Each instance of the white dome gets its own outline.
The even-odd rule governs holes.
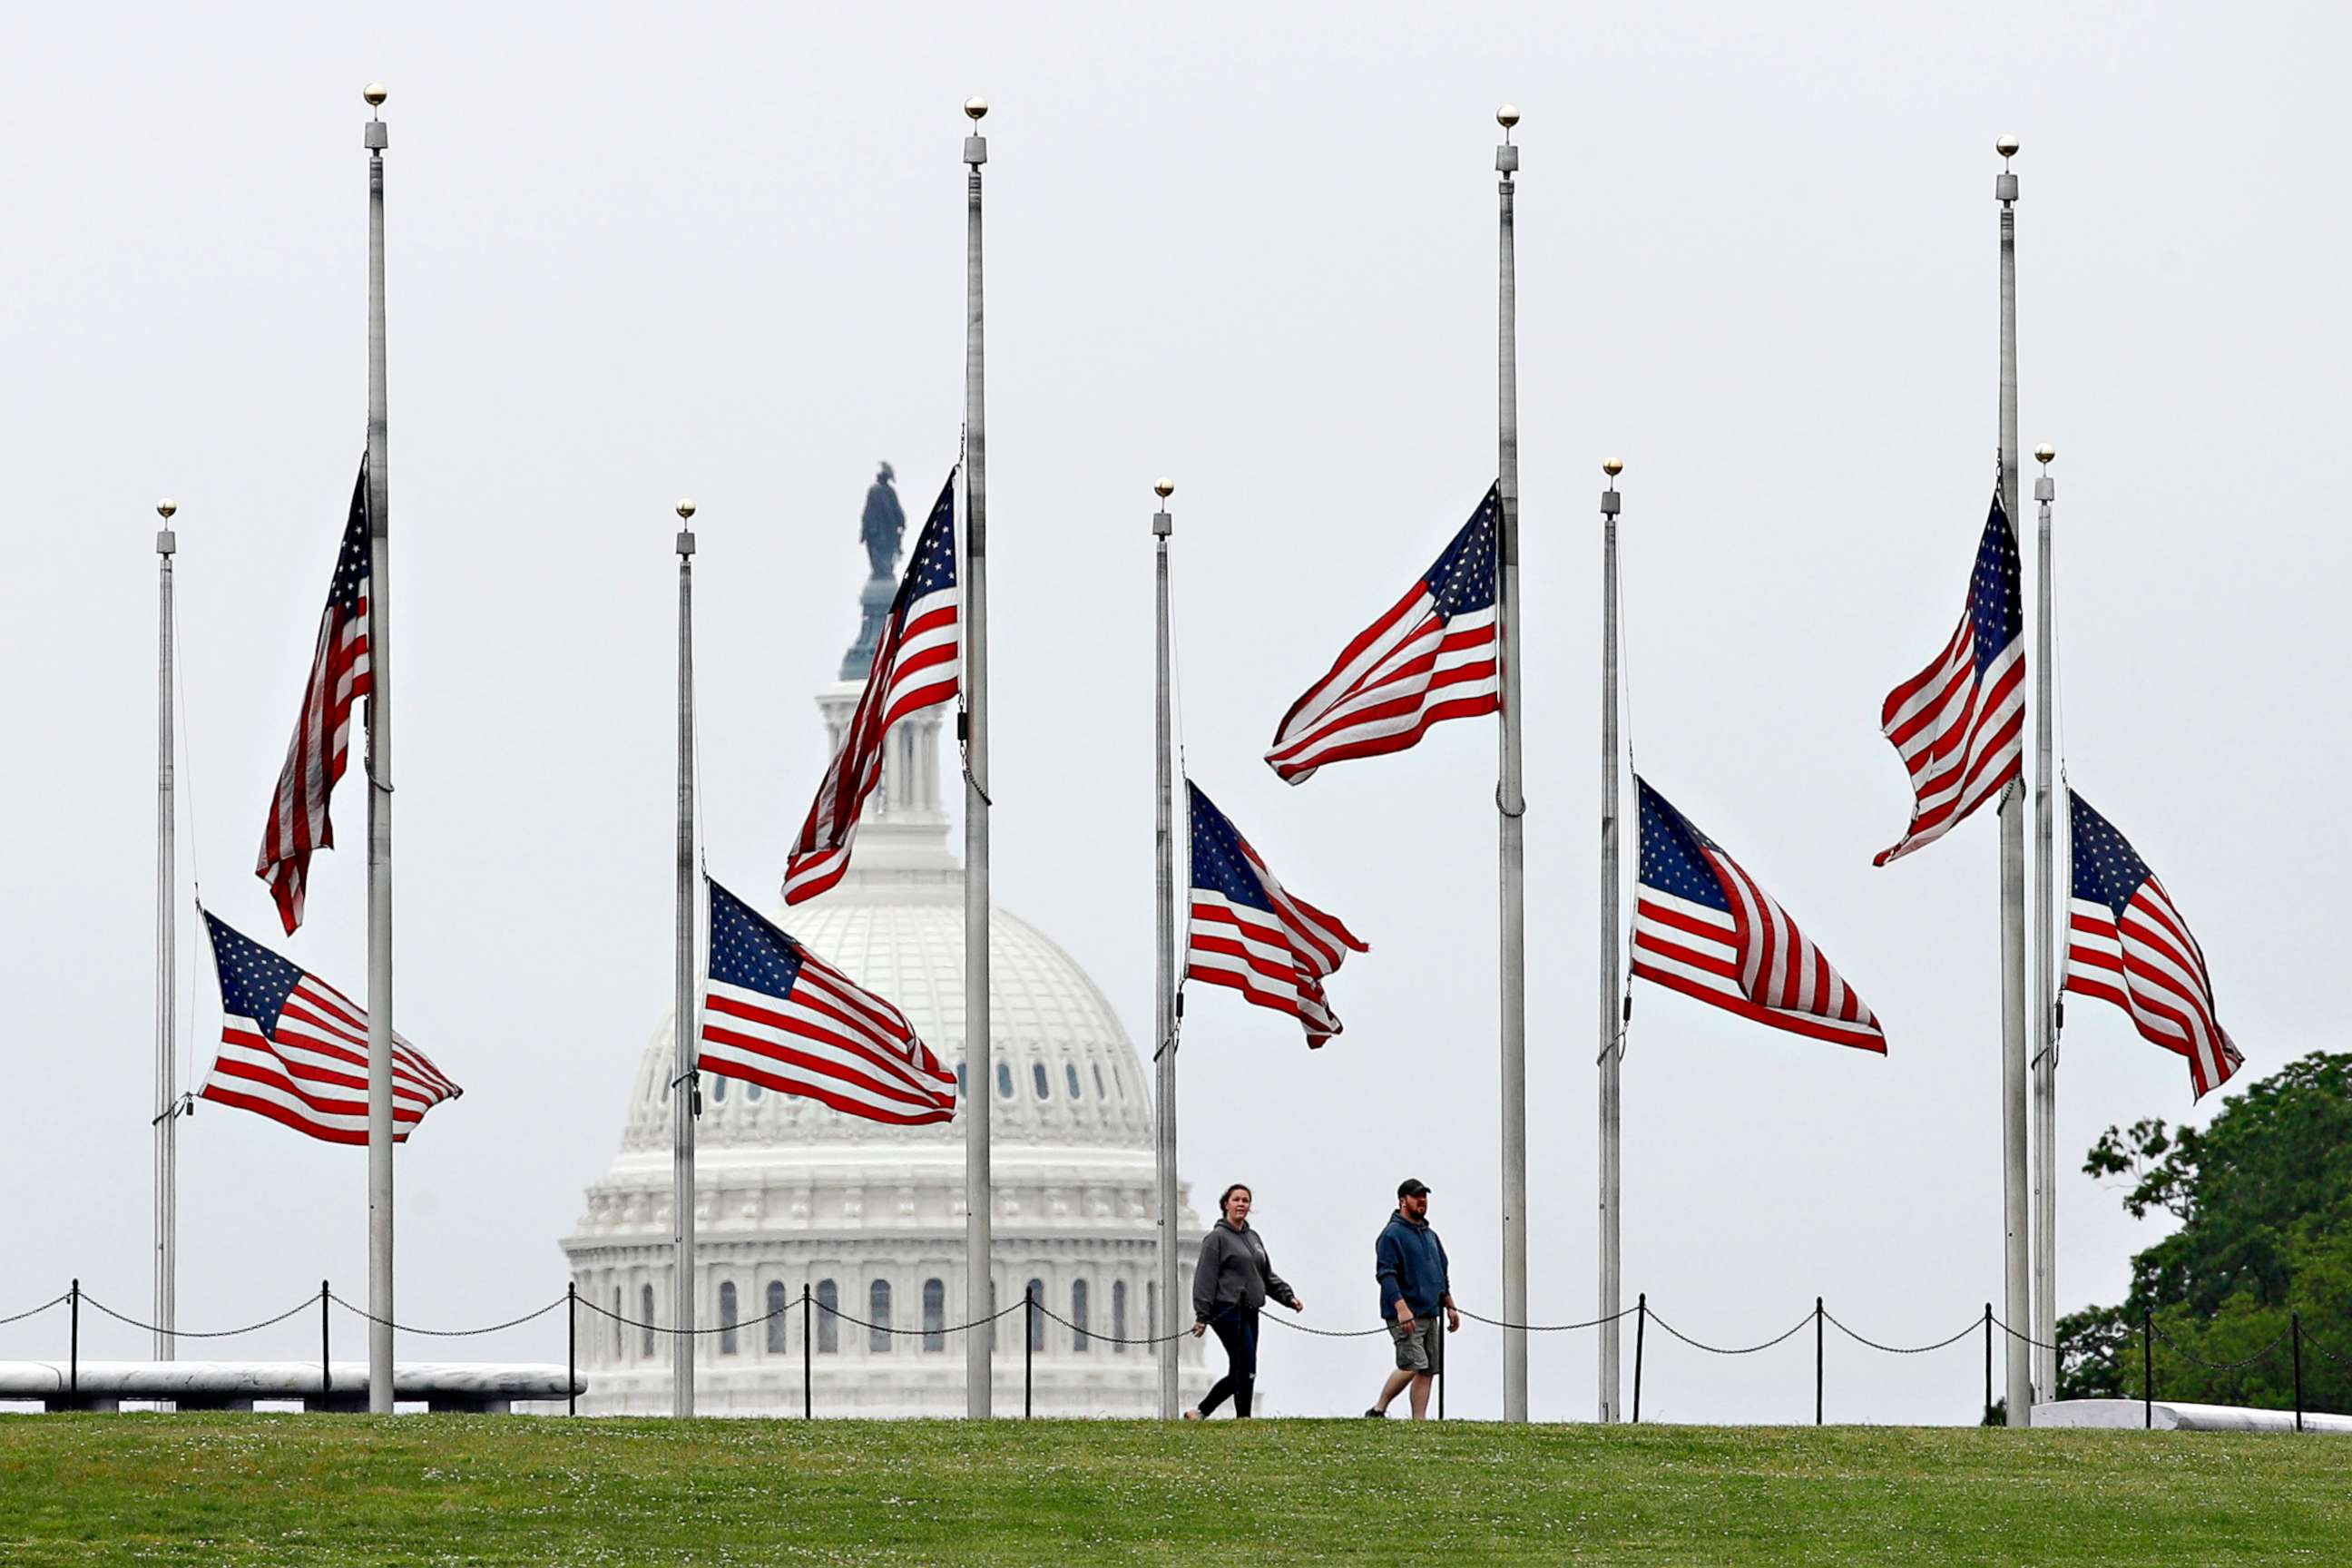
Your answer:
[[[803,1293],[908,1331],[968,1321],[1037,1286],[1043,1304],[1091,1333],[1042,1321],[1032,1368],[1025,1366],[1019,1320],[1007,1320],[993,1358],[996,1408],[1018,1410],[1028,1373],[1041,1414],[1147,1415],[1158,1408],[1154,1351],[1108,1340],[1170,1331],[1190,1319],[1183,1287],[1172,1313],[1160,1303],[1153,1117],[1145,1066],[1101,991],[1067,953],[1026,921],[999,910],[990,916],[990,1015],[994,1083],[970,1082],[952,1121],[911,1127],[877,1125],[806,1100],[705,1074],[696,1133],[697,1325],[743,1327],[697,1339],[697,1408],[707,1414],[799,1414],[805,1362],[817,1415],[946,1415],[963,1412],[963,1357],[953,1335],[881,1335],[843,1321],[804,1348]],[[890,734],[882,783],[861,822],[851,871],[833,891],[770,918],[855,980],[898,1005],[937,1057],[961,1074],[965,1058],[963,882],[937,795],[938,710],[904,720]],[[622,1147],[564,1247],[583,1299],[611,1312],[666,1324],[672,1321],[672,1028],[667,1019],[645,1049],[627,1103]],[[590,1413],[666,1413],[670,1406],[669,1339],[583,1315],[582,1350]],[[965,1105],[973,1092],[989,1094],[993,1213],[991,1292],[975,1310],[963,1271]],[[1204,1227],[1180,1194],[1176,1233],[1187,1264]],[[1182,1342],[1186,1398],[1206,1384],[1197,1342]],[[842,685],[819,695],[835,731],[858,691]]]

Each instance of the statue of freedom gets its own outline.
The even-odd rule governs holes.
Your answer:
[[[897,566],[905,524],[905,514],[892,487],[895,477],[893,467],[887,461],[879,463],[877,478],[866,493],[859,534],[868,554],[872,579],[890,581]]]

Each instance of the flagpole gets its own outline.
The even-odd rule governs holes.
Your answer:
[[[1621,844],[1617,521],[1621,503],[1614,481],[1623,464],[1612,458],[1601,465],[1609,480],[1600,499],[1603,527],[1602,600],[1603,609],[1601,849],[1601,964],[1599,1008],[1600,1136],[1600,1261],[1597,1310],[1600,1325],[1598,1420],[1607,1424],[1619,1419],[1620,1374],[1618,1321],[1622,1292],[1622,1151],[1620,1016]]]
[[[394,1411],[394,1164],[393,1065],[394,1018],[393,975],[393,776],[390,628],[383,159],[389,133],[378,112],[363,126],[363,142],[369,153],[368,499],[372,553],[367,590],[370,692],[367,707],[367,769],[369,784],[368,931],[369,946],[368,1205],[369,1209],[369,1408],[385,1415]],[[362,94],[374,112],[389,95],[381,84],[371,83]]]
[[[695,1329],[697,1316],[696,1211],[696,1117],[698,1111],[695,1004],[694,745],[692,637],[692,561],[697,542],[689,522],[698,509],[692,500],[679,499],[675,509],[681,524],[676,538],[678,577],[678,622],[677,744],[677,763],[675,880],[674,1058],[671,1088],[674,1136],[673,1210],[673,1415],[683,1420],[695,1415]]]
[[[2034,1323],[2035,1380],[2046,1399],[2058,1397],[2055,1302],[2057,1028],[2053,777],[2054,773],[2054,658],[2053,530],[2052,509],[2055,487],[2047,470],[2056,453],[2046,442],[2033,453],[2042,470],[2034,489],[2038,504],[2035,842],[2033,932],[2037,987],[2033,1042],[2034,1184]]]
[[[968,1310],[976,1317],[991,1309],[992,1184],[990,1152],[990,1122],[993,1074],[990,1024],[990,860],[987,730],[984,382],[982,166],[987,159],[986,141],[977,125],[989,110],[984,99],[973,97],[963,107],[973,126],[963,141],[962,160],[968,167],[967,335],[965,446],[966,517],[962,619],[965,630],[963,742],[965,781],[965,1030],[970,1088],[966,1095],[966,1273]],[[982,1419],[992,1415],[992,1333],[965,1335],[968,1417]]]
[[[178,1103],[175,1072],[174,1016],[176,1007],[174,742],[174,559],[177,541],[171,523],[177,503],[164,498],[154,508],[163,522],[154,540],[159,560],[159,666],[156,937],[156,1024],[154,1148],[153,1283],[154,1360],[174,1359],[176,1295],[176,1127]]]
[[[1524,803],[1521,784],[1520,658],[1514,183],[1519,154],[1509,135],[1521,116],[1516,107],[1505,103],[1496,113],[1506,140],[1496,149],[1499,205],[1498,275],[1498,601],[1501,676],[1497,805],[1500,871],[1500,1005],[1503,1317],[1512,1325],[1527,1322],[1527,1220],[1525,1040]],[[1528,1419],[1528,1342],[1524,1327],[1503,1331],[1503,1420],[1520,1423]],[[1603,1353],[1613,1366],[1613,1351]]]
[[[1173,519],[1165,505],[1173,483],[1163,477],[1153,487],[1161,503],[1151,518],[1156,552],[1157,664],[1156,741],[1156,922],[1155,1062],[1157,1076],[1155,1143],[1160,1226],[1157,1287],[1166,1324],[1182,1322],[1177,1305],[1180,1286],[1178,1184],[1176,1161],[1177,1106],[1175,1032],[1177,998],[1174,902],[1173,775],[1171,721],[1170,544]],[[1172,1420],[1179,1415],[1180,1339],[1171,1326],[1157,1348],[1160,1417]]]
[[[2007,1425],[2029,1426],[2033,1394],[2031,1344],[2016,1334],[2030,1333],[2032,1320],[2029,1236],[2025,892],[2022,789],[2005,789],[1999,809],[2000,840],[2004,1257],[2004,1300],[2011,1333],[2006,1354]],[[2003,508],[2014,531],[2018,511],[2018,437],[2014,209],[2019,183],[2007,163],[2019,146],[2014,137],[2004,137],[1997,143],[2005,169],[1997,178],[1996,197],[2000,204],[2000,481]]]

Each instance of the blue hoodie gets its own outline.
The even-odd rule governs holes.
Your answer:
[[[1376,1275],[1381,1289],[1381,1310],[1383,1321],[1394,1321],[1396,1302],[1402,1298],[1417,1316],[1436,1312],[1450,1289],[1446,1254],[1441,1241],[1426,1221],[1410,1220],[1401,1211],[1392,1215],[1376,1242]]]

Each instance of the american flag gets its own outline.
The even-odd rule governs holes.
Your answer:
[[[709,881],[709,975],[700,1026],[698,1068],[822,1102],[844,1113],[879,1122],[915,1124],[946,1121],[955,1114],[956,1083],[895,1005],[859,986],[720,886]]]
[[[364,1145],[368,1141],[368,1020],[366,1013],[335,989],[204,911],[215,966],[224,1018],[221,1049],[200,1093],[204,1100],[252,1110],[327,1142]],[[393,1066],[394,1142],[404,1142],[429,1108],[463,1091],[410,1044],[395,1036]]]
[[[2218,1022],[2212,987],[2201,950],[2158,879],[2119,832],[2070,788],[2068,793],[2072,854],[2070,930],[2064,990],[2109,1001],[2128,1014],[2142,1037],[2188,1058],[2196,1098],[2200,1098],[2236,1073],[2243,1058]]]
[[[1883,1031],[1873,1015],[1782,909],[1747,872],[1648,784],[1636,777],[1640,811],[1639,879],[1633,931],[1633,974],[1773,1027],[1882,1054],[1886,1050]]]
[[[1347,950],[1368,951],[1368,946],[1331,916],[1287,892],[1222,811],[1189,779],[1187,784],[1192,845],[1192,895],[1186,977],[1238,989],[1250,1002],[1297,1016],[1312,1049],[1342,1031],[1329,1006],[1321,981],[1339,968]]]
[[[268,884],[286,932],[291,934],[302,921],[310,854],[335,843],[328,809],[331,791],[346,769],[351,715],[354,700],[372,692],[369,647],[369,576],[372,558],[368,506],[369,482],[366,460],[362,459],[322,618],[295,732],[272,799],[256,874]]]
[[[1948,645],[1926,669],[1888,694],[1882,710],[1882,729],[1904,759],[1916,796],[1911,824],[1900,842],[1874,858],[1878,866],[1935,841],[2021,774],[2025,669],[2019,549],[1997,487],[1971,575],[1967,610]]]
[[[900,585],[880,631],[864,691],[845,730],[789,858],[783,888],[786,904],[796,904],[832,889],[846,872],[861,807],[882,777],[884,742],[891,726],[908,714],[953,699],[959,691],[960,663],[958,572],[953,522],[955,471],[951,470],[905,568]]]
[[[1265,760],[1286,782],[1297,784],[1328,763],[1400,751],[1416,744],[1429,726],[1443,721],[1496,712],[1500,705],[1496,635],[1499,486],[1492,488],[1439,558],[1398,603],[1348,645],[1328,672],[1295,702],[1283,718]]]

